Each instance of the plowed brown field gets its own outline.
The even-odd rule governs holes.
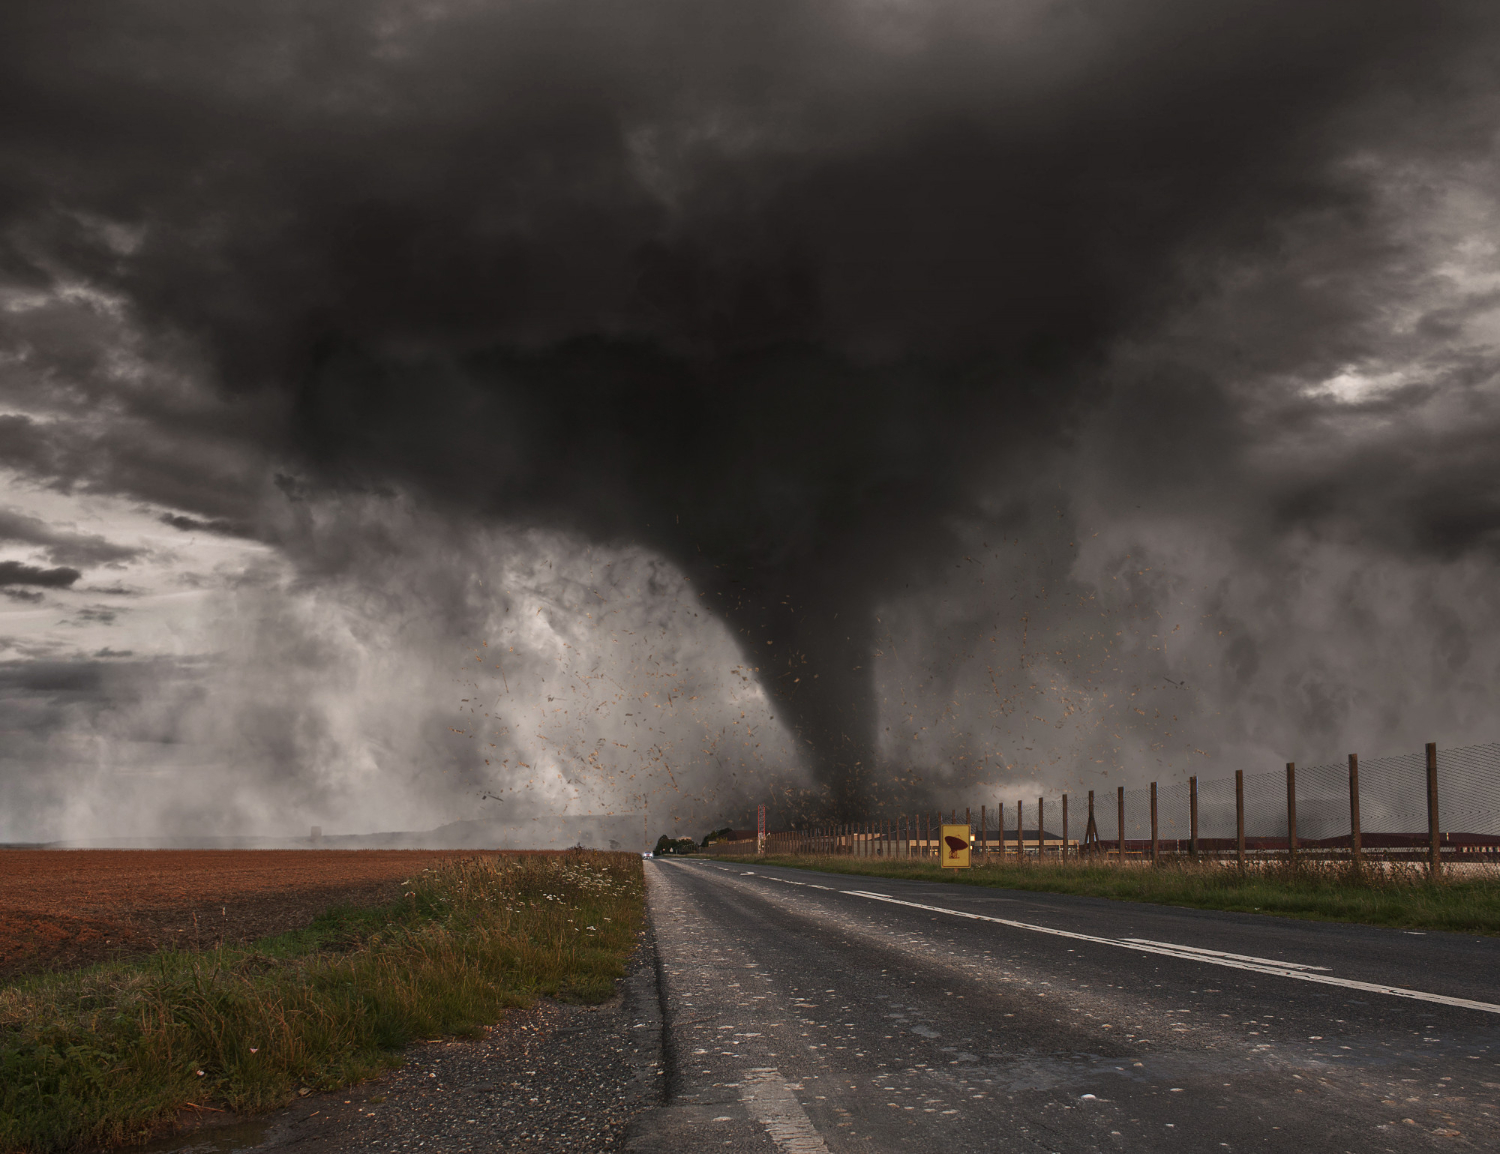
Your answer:
[[[401,882],[436,859],[471,856],[472,851],[166,850],[0,850],[0,981],[24,972],[82,965],[120,953],[144,952],[174,943],[183,948],[208,948],[220,942],[238,942],[305,926],[326,909],[337,904],[374,905],[399,897]]]

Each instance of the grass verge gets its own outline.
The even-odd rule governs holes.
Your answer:
[[[539,995],[589,1003],[609,997],[637,938],[644,912],[642,867],[636,855],[581,852],[557,857],[475,858],[437,864],[408,881],[402,901],[381,909],[333,909],[305,931],[200,953],[169,951],[68,973],[31,976],[0,987],[0,1152],[39,1152],[144,1139],[191,1105],[257,1112],[281,1105],[298,1094],[348,1085],[400,1063],[400,1049],[412,1040],[444,1035],[474,1035],[511,1007],[529,1004]]]
[[[1142,902],[1404,928],[1442,930],[1491,935],[1500,934],[1500,871],[1485,868],[1433,883],[1422,868],[1404,865],[1356,871],[1346,863],[1308,863],[1292,868],[1280,863],[1258,866],[1244,873],[1221,864],[1178,861],[1152,866],[1070,863],[987,863],[968,870],[945,870],[934,863],[827,856],[769,856],[755,860],[771,864],[831,872],[1081,895]]]

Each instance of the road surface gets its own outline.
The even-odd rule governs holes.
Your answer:
[[[719,1150],[816,1154],[823,1151],[1381,1151],[1500,1150],[1500,941],[1463,935],[1409,932],[975,887],[837,875],[701,859],[647,860],[649,903],[658,941],[668,1076],[668,1101],[636,1126],[632,1151]]]

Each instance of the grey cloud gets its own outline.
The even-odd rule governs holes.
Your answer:
[[[127,611],[113,607],[102,605],[89,605],[80,609],[65,623],[77,625],[87,624],[112,625]]]
[[[0,509],[0,542],[24,543],[42,547],[55,564],[90,566],[135,559],[141,555],[141,549],[116,544],[96,534],[80,534],[53,528],[39,518],[11,509]]]
[[[184,532],[203,532],[231,536],[248,536],[246,526],[226,519],[218,519],[206,521],[178,514],[163,514],[159,519],[163,523]]]
[[[33,661],[17,662],[0,662],[0,694],[9,694],[16,691],[76,696],[96,696],[103,686],[103,673],[99,666],[87,661]]]
[[[67,588],[77,582],[82,575],[78,569],[59,567],[47,569],[14,561],[0,561],[0,586],[36,586],[50,588]]]

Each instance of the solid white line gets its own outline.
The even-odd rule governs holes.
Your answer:
[[[1196,947],[1136,938],[1121,938],[1122,942],[1164,947],[1173,950],[1211,957],[1218,957],[1253,963],[1264,966],[1307,971],[1329,971],[1329,967],[1287,962]]]
[[[1275,961],[1255,962],[1236,959],[1240,956],[1207,954],[1191,948],[1164,943],[1151,944],[1140,940],[1106,938],[969,912],[905,901],[867,891],[840,891],[846,894],[897,905],[1061,937],[1268,975],[1288,978],[1365,992],[1381,994],[1460,1008],[1500,1014],[1500,1005],[1468,999],[1452,997],[1394,986],[1339,978],[1323,973],[1313,973]]]

